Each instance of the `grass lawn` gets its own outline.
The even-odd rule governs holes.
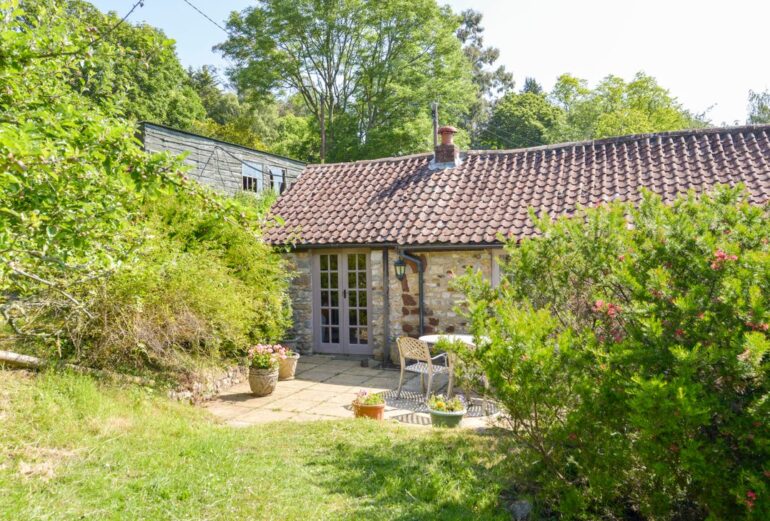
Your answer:
[[[363,420],[305,423],[280,423],[237,429],[218,424],[203,410],[169,401],[144,388],[100,384],[88,376],[52,373],[35,376],[0,369],[0,519],[18,520],[113,519],[151,520],[162,519],[510,519],[498,499],[506,482],[506,463],[494,435],[435,431]]]

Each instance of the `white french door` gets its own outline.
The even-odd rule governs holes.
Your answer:
[[[371,273],[367,253],[358,251],[340,253],[318,253],[313,256],[313,314],[315,351],[323,353],[348,354],[372,354],[371,342],[370,305],[371,296],[370,285]]]

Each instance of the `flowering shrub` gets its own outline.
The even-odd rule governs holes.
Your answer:
[[[365,390],[360,390],[356,395],[356,397],[353,402],[352,402],[354,406],[359,406],[364,405],[364,406],[385,404],[384,398],[380,394],[374,393],[370,393]]]
[[[448,398],[443,395],[431,395],[428,404],[429,409],[436,411],[447,412],[457,412],[465,410],[465,401],[459,396],[455,396],[451,398]]]
[[[721,188],[699,198],[691,194],[665,206],[658,197],[645,193],[637,207],[615,204],[579,211],[573,219],[536,219],[541,237],[508,244],[499,288],[492,288],[477,274],[468,274],[458,282],[466,292],[473,332],[490,340],[459,354],[485,374],[494,393],[510,415],[511,433],[523,448],[521,467],[542,509],[557,511],[565,518],[704,519],[770,519],[770,399],[768,325],[770,321],[770,221],[767,208],[749,205],[743,189]]]
[[[287,349],[280,345],[272,345],[258,344],[250,348],[247,353],[247,358],[249,367],[260,369],[271,369],[278,366],[279,360],[287,358]]]

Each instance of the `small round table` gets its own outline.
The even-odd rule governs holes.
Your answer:
[[[451,342],[455,342],[459,341],[469,346],[475,346],[474,339],[473,335],[461,334],[435,334],[431,335],[424,335],[418,338],[422,341],[428,344],[435,344],[442,338],[447,340]]]
[[[476,347],[473,335],[461,334],[435,334],[431,335],[423,335],[418,339],[432,346],[436,344],[441,338],[446,339],[451,342],[461,342],[471,347]],[[469,390],[465,388],[465,395],[469,404],[471,400]],[[487,406],[486,401],[482,396],[481,400],[483,409],[486,413]],[[447,361],[452,371],[456,362],[447,360]],[[481,337],[481,341],[489,341],[489,337]],[[485,379],[483,379],[485,389],[487,384]]]

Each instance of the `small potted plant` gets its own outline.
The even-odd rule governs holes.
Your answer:
[[[271,394],[274,390],[277,384],[279,371],[279,356],[275,351],[273,345],[268,345],[258,344],[250,348],[247,355],[249,368],[249,382],[252,393],[256,396],[266,396]]]
[[[382,395],[361,390],[357,393],[356,397],[352,403],[355,418],[367,417],[377,420],[382,420],[385,406],[385,401]]]
[[[294,380],[297,365],[300,355],[288,347],[277,345],[274,348],[278,354],[279,360],[279,380]]]
[[[459,426],[462,420],[463,416],[467,413],[467,409],[463,399],[459,396],[448,398],[442,395],[432,395],[427,404],[431,417],[431,422],[434,427],[446,427],[451,428]]]

